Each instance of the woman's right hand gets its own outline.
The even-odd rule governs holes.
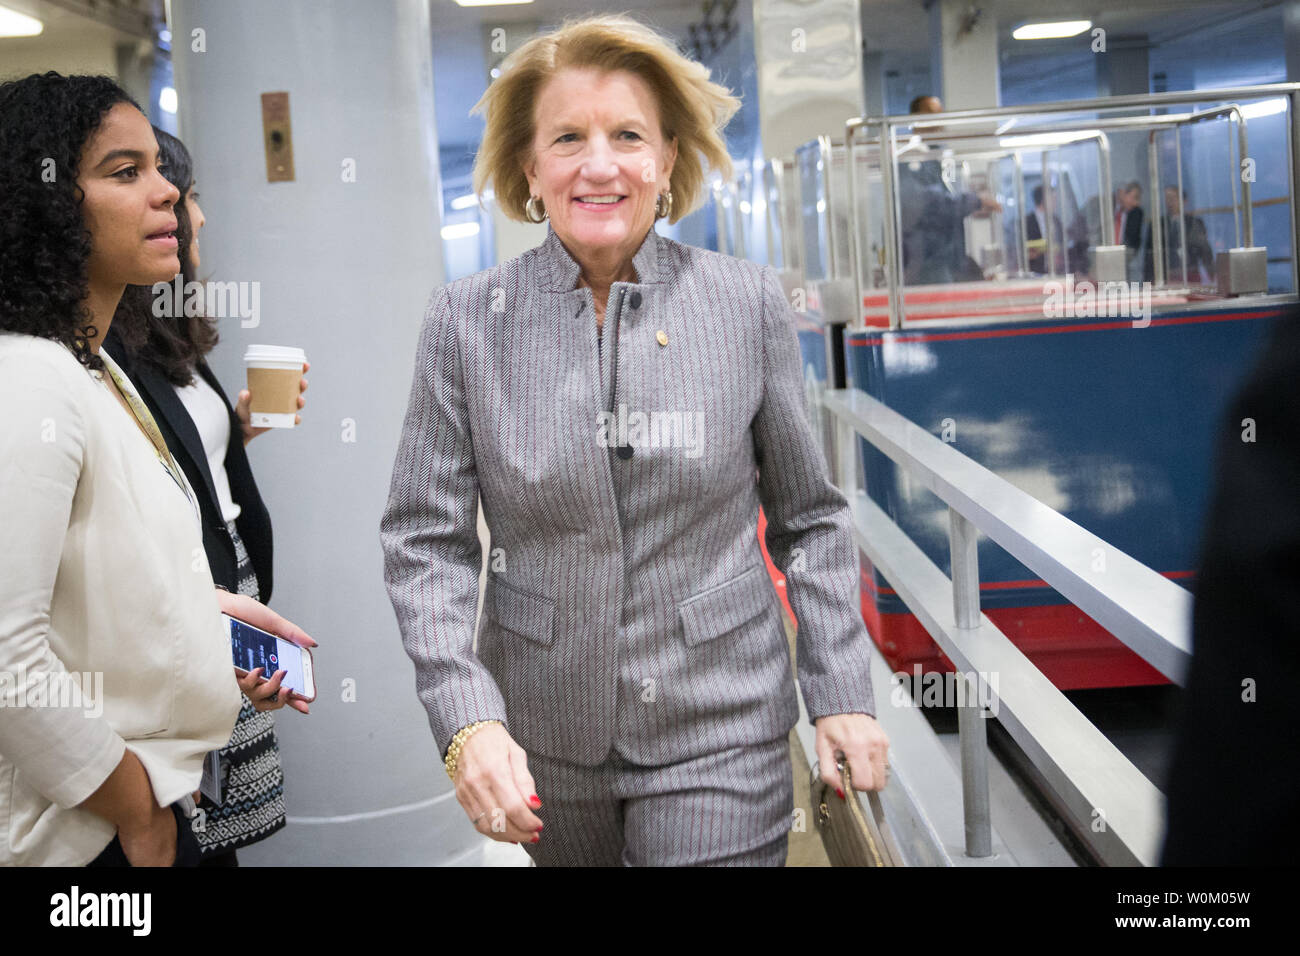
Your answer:
[[[526,752],[516,744],[502,724],[490,724],[473,733],[465,742],[460,751],[454,784],[457,798],[476,830],[492,839],[502,842],[538,842],[543,823],[532,811],[543,806],[535,791],[534,781],[528,771]]]
[[[132,867],[171,867],[175,862],[178,850],[177,820],[170,807],[159,807],[151,799],[152,809],[146,817],[119,825],[118,838],[124,854]]]

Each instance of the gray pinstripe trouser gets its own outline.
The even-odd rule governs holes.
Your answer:
[[[535,754],[528,756],[528,766],[544,806],[536,813],[544,825],[539,843],[522,845],[538,866],[682,866],[705,865],[744,866],[784,866],[793,811],[793,781],[788,735],[761,745],[737,747],[663,766],[643,766],[628,762],[614,749],[602,765],[586,767]]]

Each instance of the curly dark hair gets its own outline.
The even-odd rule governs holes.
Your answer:
[[[154,310],[155,297],[151,286],[128,285],[117,308],[110,331],[133,358],[158,369],[172,384],[183,387],[192,384],[195,365],[213,349],[219,339],[215,320],[205,315],[185,316],[181,302],[173,302],[173,315],[158,316]],[[182,198],[173,208],[178,225],[176,232],[183,290],[196,277],[191,252],[194,233],[185,198],[194,184],[193,165],[190,153],[179,139],[156,126],[152,129],[159,144],[163,175],[178,189]]]
[[[115,81],[105,76],[64,76],[52,71],[0,84],[0,329],[52,339],[67,345],[85,367],[102,371],[104,362],[89,349],[89,340],[98,334],[85,302],[89,293],[88,263],[92,242],[80,208],[85,196],[77,185],[81,152],[110,109],[121,102],[141,108]]]

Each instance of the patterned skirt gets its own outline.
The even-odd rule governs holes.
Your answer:
[[[195,831],[203,856],[232,851],[259,841],[283,828],[286,822],[283,794],[283,776],[272,712],[258,712],[245,696],[230,742],[219,751],[223,803],[219,807],[203,796],[198,806],[204,813],[204,825]],[[257,578],[245,547],[233,521],[227,523],[236,551],[238,593],[258,598]]]

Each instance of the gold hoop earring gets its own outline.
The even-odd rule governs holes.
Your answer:
[[[525,205],[525,214],[529,221],[535,223],[539,224],[547,219],[548,215],[538,196],[530,196]],[[537,211],[539,207],[541,211],[539,216]]]
[[[655,209],[656,218],[665,218],[671,214],[673,202],[671,190],[669,190],[664,193],[659,194],[656,200]]]

